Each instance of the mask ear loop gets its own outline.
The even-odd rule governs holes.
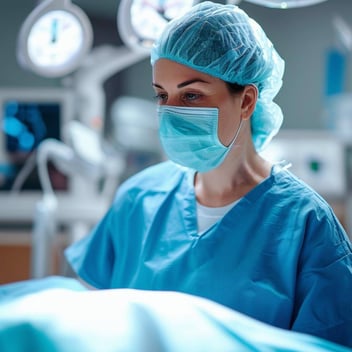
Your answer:
[[[239,125],[235,134],[235,135],[227,148],[231,149],[235,142],[236,141],[241,129],[243,122],[244,119],[241,116],[241,119]],[[254,84],[249,84],[254,87],[255,87],[255,90],[256,88],[257,92],[259,92],[258,87]]]
[[[230,149],[231,149],[235,142],[236,141],[241,129],[243,123],[243,119],[242,116],[239,124],[239,125],[235,134],[232,140],[227,148]]]

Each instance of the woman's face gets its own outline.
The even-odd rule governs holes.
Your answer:
[[[192,69],[188,67],[166,59],[160,59],[155,64],[153,68],[153,86],[155,90],[158,104],[162,105],[192,107],[217,107],[219,110],[219,115],[218,136],[220,141],[225,145],[229,145],[235,134],[239,125],[241,116],[242,94],[231,94],[225,82],[219,79]]]

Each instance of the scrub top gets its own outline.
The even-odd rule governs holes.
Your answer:
[[[202,233],[197,232],[196,203],[193,183],[195,171],[167,161],[144,170],[124,182],[118,190],[112,205],[104,217],[88,235],[68,248],[65,253],[70,265],[82,279],[96,288],[125,288],[178,291],[206,298],[274,326],[306,333],[352,347],[352,250],[350,241],[329,205],[313,190],[287,170],[276,164],[272,169],[270,176],[248,193],[227,212],[224,217]]]

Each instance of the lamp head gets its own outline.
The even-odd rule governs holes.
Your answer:
[[[295,8],[308,6],[324,2],[325,0],[245,0],[248,2],[260,5],[267,7],[276,8],[286,9],[291,8]]]

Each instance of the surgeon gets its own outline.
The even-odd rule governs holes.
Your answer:
[[[160,127],[160,139],[169,160],[146,169],[128,179],[118,189],[113,203],[104,217],[86,237],[70,246],[66,251],[67,260],[81,279],[97,289],[118,288],[176,291],[207,298],[258,320],[280,328],[301,332],[352,347],[352,254],[350,241],[329,205],[313,190],[292,174],[285,163],[270,163],[259,155],[278,131],[283,119],[281,109],[273,101],[282,84],[284,62],[260,26],[237,6],[205,1],[195,6],[185,15],[170,21],[150,52],[153,71],[152,84],[155,90]]]

